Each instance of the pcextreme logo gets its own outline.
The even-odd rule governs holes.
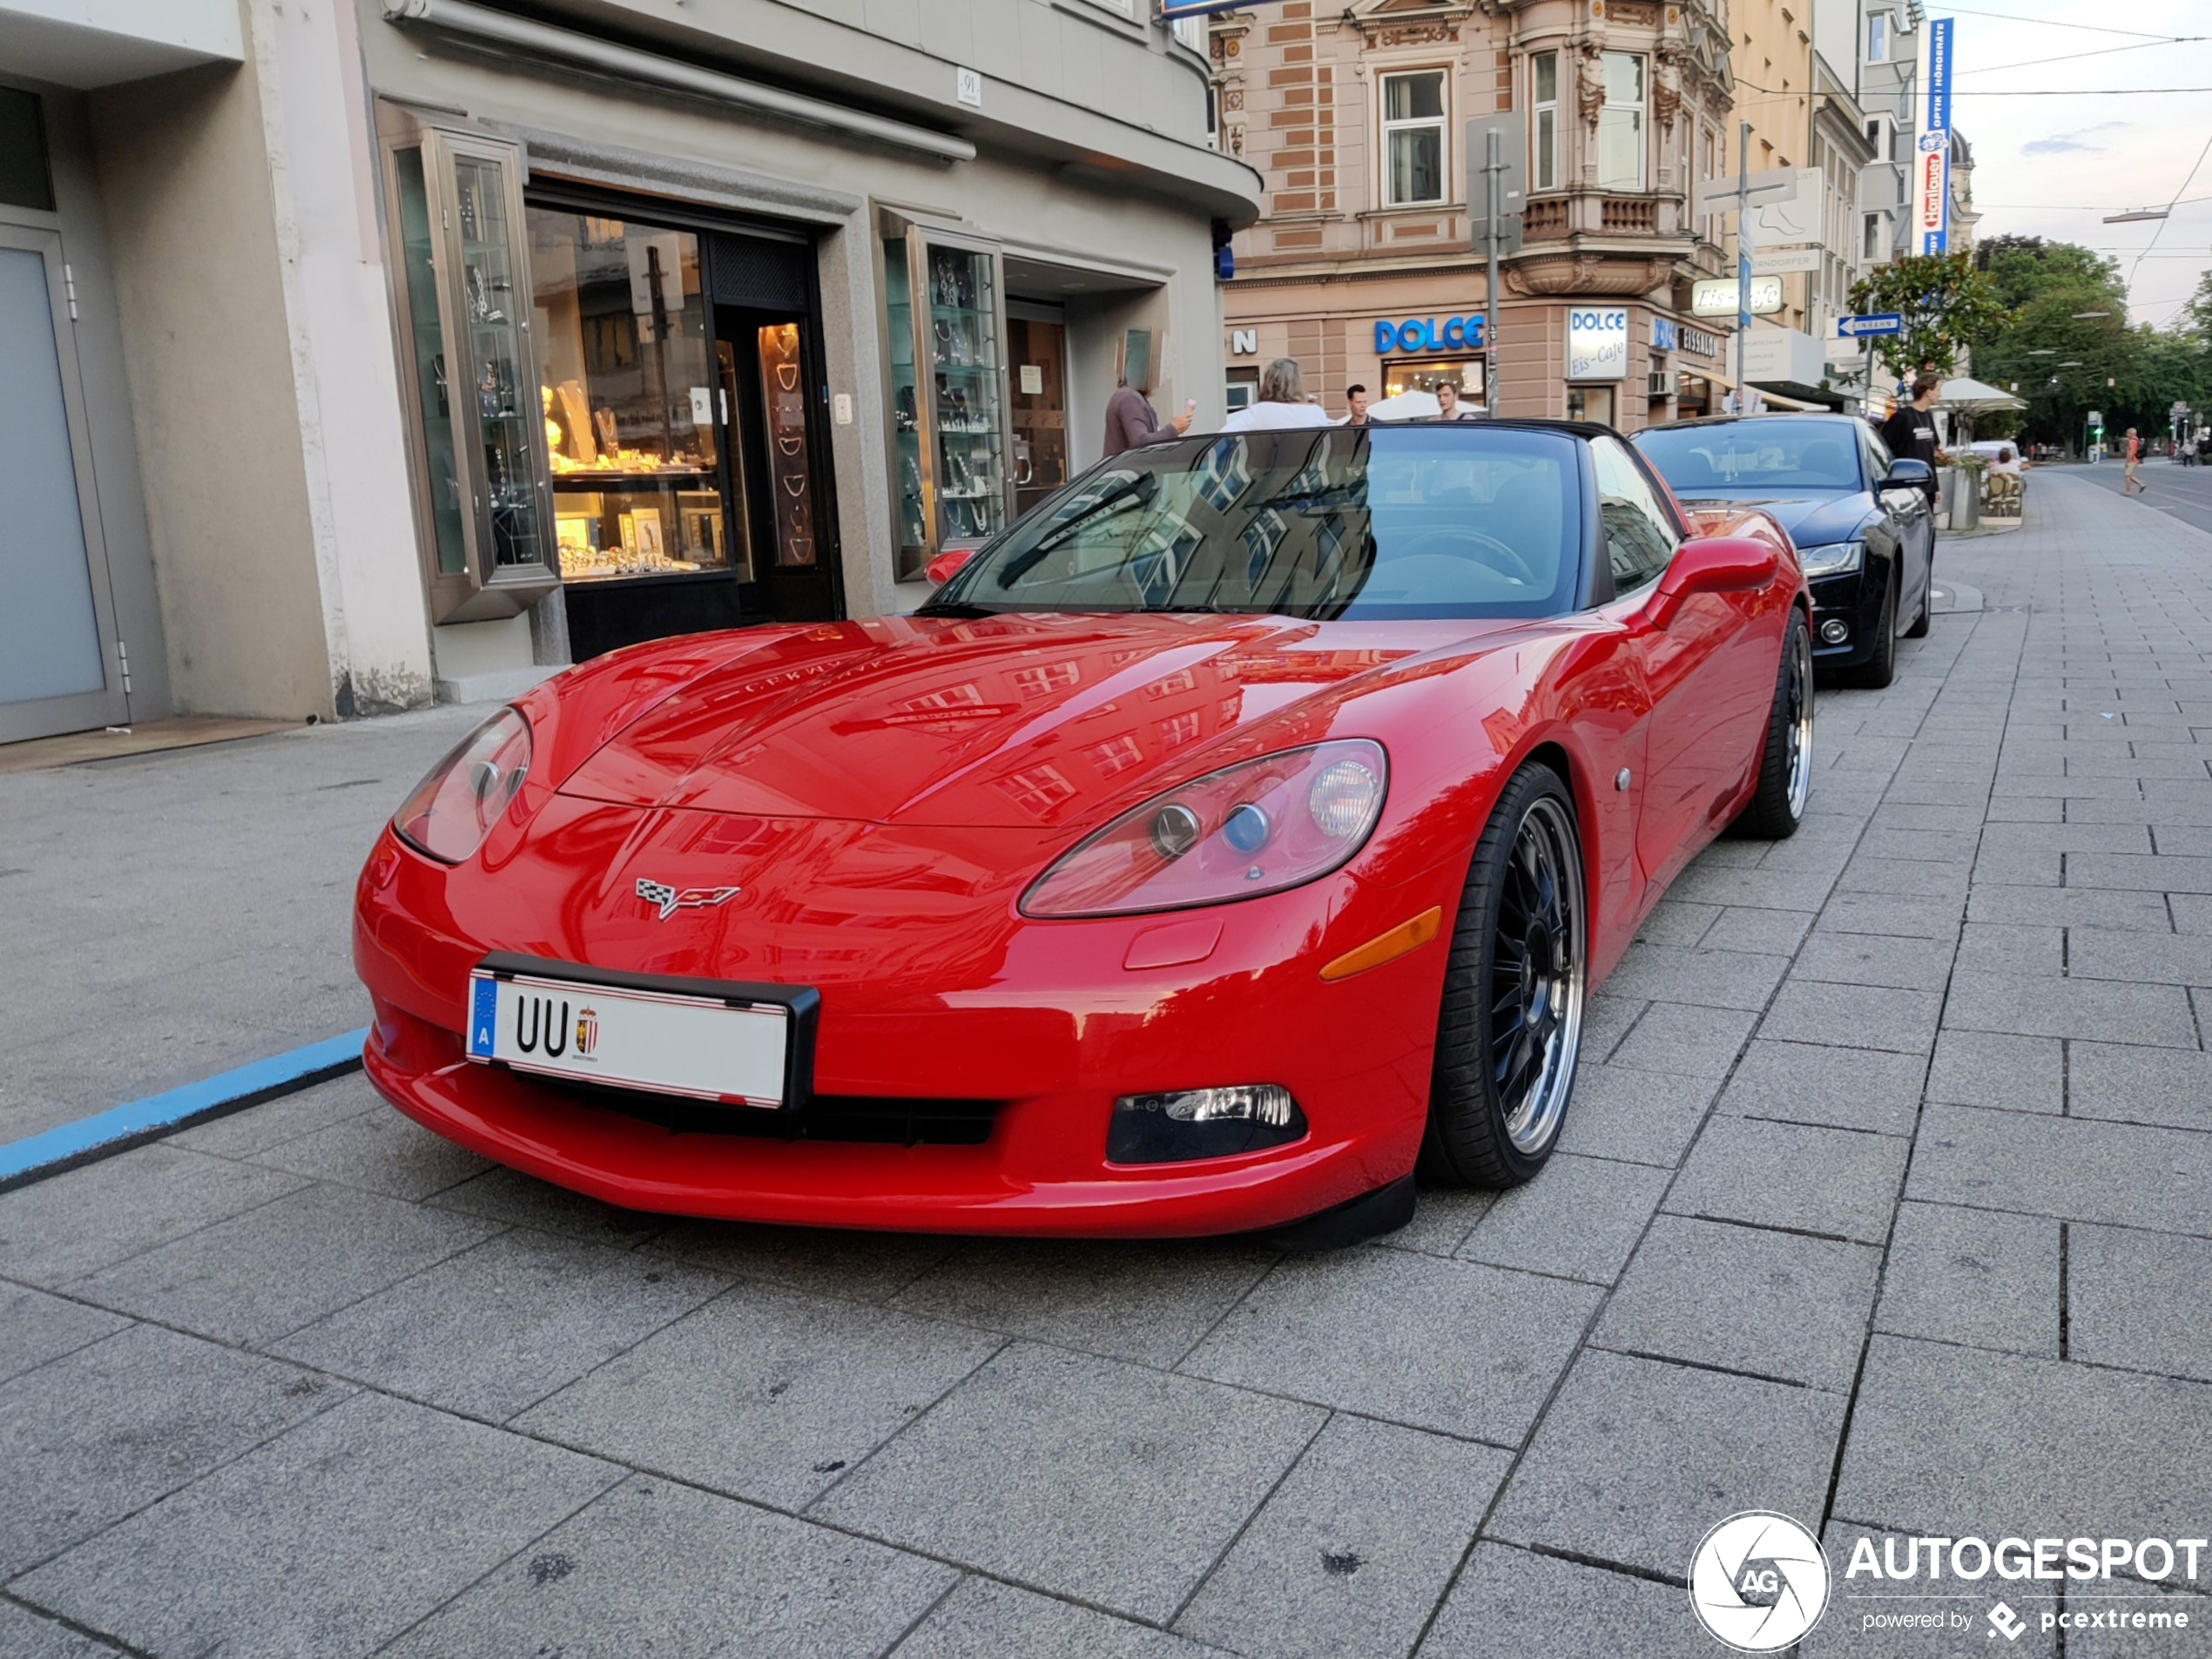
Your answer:
[[[1812,1629],[1828,1606],[1830,1570],[1817,1538],[1798,1522],[1777,1513],[1751,1511],[1731,1516],[1709,1531],[1692,1557],[1689,1588],[1692,1608],[1703,1629],[1725,1645],[1745,1653],[1771,1653],[1791,1646]]]

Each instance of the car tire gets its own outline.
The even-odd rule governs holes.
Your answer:
[[[1557,772],[1533,761],[1509,779],[1474,850],[1453,932],[1440,1009],[1428,1117],[1419,1167],[1425,1177],[1460,1184],[1505,1188],[1528,1181],[1543,1167],[1556,1143],[1571,1094],[1582,1026],[1588,934],[1583,857],[1573,797]]]
[[[1810,794],[1816,694],[1813,678],[1810,630],[1803,612],[1793,607],[1782,654],[1775,694],[1758,759],[1758,781],[1751,799],[1732,826],[1752,839],[1781,840],[1793,836],[1802,822]]]
[[[1928,636],[1932,624],[1932,561],[1931,556],[1928,566],[1920,607],[1915,620],[1905,632],[1907,638],[1922,638]]]
[[[1893,560],[1876,628],[1877,639],[1872,654],[1850,675],[1851,684],[1861,689],[1878,690],[1888,687],[1895,678],[1897,644],[1896,625],[1901,572]]]

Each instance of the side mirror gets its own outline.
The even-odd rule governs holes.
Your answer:
[[[1662,577],[1649,610],[1655,625],[1664,626],[1683,601],[1696,594],[1750,590],[1764,587],[1775,579],[1780,567],[1775,549],[1765,541],[1746,537],[1721,537],[1687,541],[1679,547]]]
[[[949,549],[925,565],[924,576],[933,585],[941,586],[967,565],[980,550],[974,547]]]
[[[1890,470],[1881,480],[1878,488],[1882,490],[1908,488],[1925,491],[1933,482],[1933,473],[1926,462],[1912,458],[1898,458],[1892,462]]]

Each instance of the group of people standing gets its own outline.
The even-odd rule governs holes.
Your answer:
[[[1370,395],[1363,383],[1347,388],[1347,413],[1335,417],[1305,392],[1301,367],[1295,359],[1282,356],[1268,363],[1259,374],[1255,401],[1231,414],[1218,429],[1224,433],[1369,424]],[[1107,408],[1104,455],[1111,456],[1141,445],[1167,441],[1189,432],[1195,416],[1196,400],[1187,400],[1183,412],[1170,421],[1161,421],[1143,390],[1123,381],[1110,397]],[[1447,380],[1433,388],[1441,420],[1485,419],[1482,410],[1461,399],[1458,386]]]

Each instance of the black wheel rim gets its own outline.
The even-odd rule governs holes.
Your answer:
[[[1509,1139],[1524,1154],[1540,1153],[1555,1136],[1571,1086],[1581,1024],[1584,980],[1582,880],[1578,846],[1569,814],[1558,800],[1542,796],[1529,805],[1516,833],[1496,907],[1487,1005],[1490,1075]]]

